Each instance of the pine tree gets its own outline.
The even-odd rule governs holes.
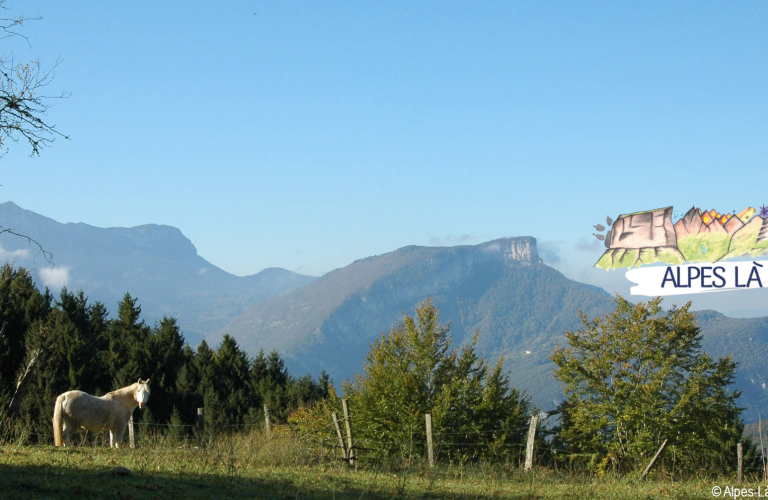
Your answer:
[[[196,408],[202,407],[203,403],[203,397],[198,391],[200,384],[200,380],[194,365],[195,353],[188,344],[185,344],[182,350],[182,361],[177,375],[175,391],[176,395],[175,400],[183,421],[186,424],[194,424],[196,421]]]
[[[149,340],[150,348],[145,373],[142,377],[151,379],[152,383],[153,409],[158,421],[166,421],[170,416],[174,404],[178,399],[175,391],[177,375],[185,361],[183,353],[184,338],[175,319],[164,317],[151,331]]]
[[[7,404],[16,386],[16,378],[26,357],[27,352],[25,340],[28,329],[33,322],[44,319],[50,309],[51,299],[47,291],[45,295],[39,293],[29,272],[23,268],[13,269],[10,264],[5,264],[0,271],[0,325],[7,323],[0,342],[0,405]]]
[[[137,299],[126,293],[123,299],[118,306],[118,317],[109,323],[108,334],[110,355],[108,362],[109,371],[113,374],[112,389],[123,387],[135,382],[139,378],[147,378],[149,359],[152,352],[150,340],[150,330],[140,318],[141,308]]]
[[[222,403],[224,403],[225,420],[232,423],[243,423],[243,418],[251,405],[250,388],[248,383],[250,364],[247,354],[239,348],[233,337],[225,335],[220,346],[215,352],[214,363],[216,377],[214,386]]]

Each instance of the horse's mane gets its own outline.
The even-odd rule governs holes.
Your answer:
[[[125,396],[131,393],[135,392],[138,383],[134,383],[130,385],[110,392],[105,395],[106,396],[112,395],[113,397],[116,396],[120,397]]]

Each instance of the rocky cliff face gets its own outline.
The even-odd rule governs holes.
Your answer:
[[[506,238],[495,240],[479,245],[476,247],[479,252],[498,252],[500,257],[509,262],[514,261],[526,265],[542,263],[542,259],[538,256],[536,239],[532,237],[527,236],[523,237]]]

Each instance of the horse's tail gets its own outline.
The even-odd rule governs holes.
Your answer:
[[[63,433],[62,408],[65,396],[63,393],[62,395],[58,396],[55,403],[53,418],[53,425],[54,443],[57,447],[63,445],[62,434]]]

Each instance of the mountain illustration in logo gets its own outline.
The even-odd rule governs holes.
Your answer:
[[[686,262],[715,262],[738,257],[766,255],[768,251],[768,208],[756,215],[757,210],[751,206],[738,213],[721,213],[714,209],[708,210],[693,207],[673,224],[673,206],[621,215],[617,218],[606,235],[594,235],[604,241],[607,248],[594,267],[609,269],[640,266],[659,262],[676,265]]]

